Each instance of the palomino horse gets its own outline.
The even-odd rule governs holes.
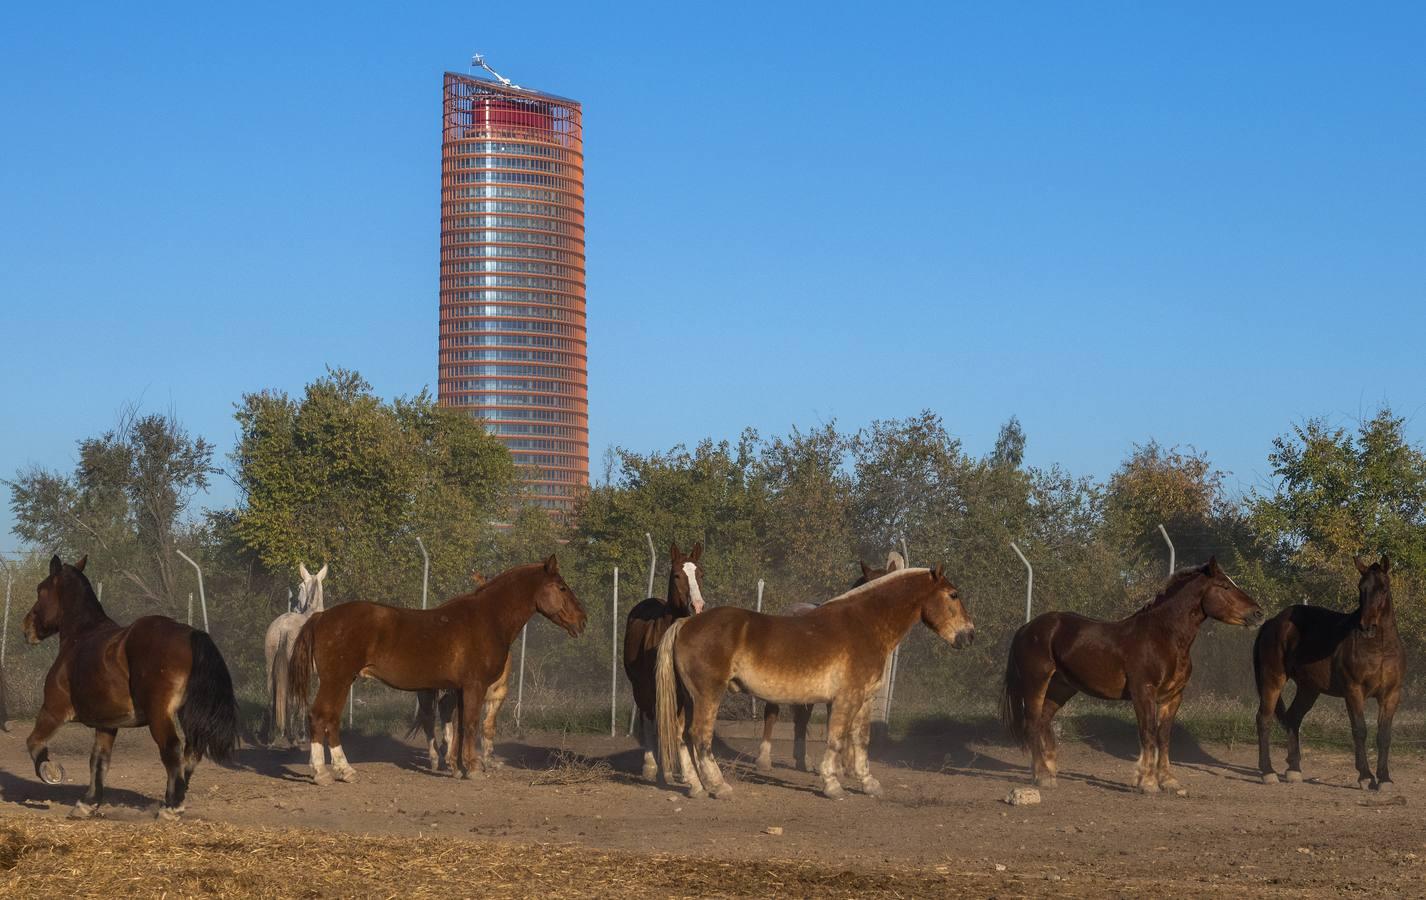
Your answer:
[[[1270,724],[1274,714],[1287,730],[1290,739],[1284,781],[1301,782],[1299,733],[1301,722],[1320,694],[1344,697],[1350,719],[1360,788],[1390,789],[1392,785],[1388,767],[1393,716],[1398,705],[1405,674],[1405,659],[1392,604],[1389,558],[1384,554],[1376,564],[1355,559],[1359,574],[1359,606],[1350,615],[1307,605],[1289,606],[1261,627],[1254,642],[1254,671],[1261,702],[1257,720],[1261,776],[1265,784],[1278,782],[1270,758]],[[1378,702],[1376,779],[1372,777],[1366,753],[1365,702],[1373,697]],[[1291,708],[1285,708],[1280,696],[1288,678],[1297,684]]]
[[[303,564],[299,563],[300,586],[294,608],[274,619],[267,630],[264,642],[269,703],[268,714],[269,725],[268,738],[270,743],[282,742],[291,745],[295,731],[288,705],[288,669],[293,645],[300,630],[311,614],[323,610],[323,582],[329,568],[325,563],[314,577]]]
[[[675,542],[671,546],[667,601],[651,597],[635,605],[627,615],[624,648],[624,669],[633,689],[633,694],[638,711],[638,736],[644,752],[642,774],[651,781],[659,775],[655,752],[657,747],[656,702],[656,663],[659,644],[663,636],[676,620],[701,612],[704,606],[701,588],[702,571],[699,565],[703,548],[701,542],[696,543],[686,557]],[[665,769],[665,775],[671,779],[671,774]]]
[[[807,772],[808,766],[806,751],[808,728],[814,707],[809,704],[796,704],[791,706],[794,726],[794,762],[797,769]],[[775,703],[764,703],[764,730],[756,765],[759,771],[768,772],[772,770],[771,748],[773,732],[780,714],[780,707]],[[893,550],[889,553],[884,567],[879,569],[870,567],[863,561],[859,561],[861,576],[851,587],[856,588],[892,572],[905,568],[905,560],[901,554]],[[802,615],[821,607],[826,601],[822,603],[803,603],[794,605],[788,612],[792,615]],[[850,740],[843,748],[841,763],[844,769],[851,770],[853,763]],[[889,656],[887,663],[888,672],[883,673],[883,680],[878,695],[886,691],[891,661]],[[869,743],[869,734],[861,739]],[[870,715],[865,725],[870,728]],[[827,713],[830,721],[830,705]]]
[[[477,765],[475,730],[488,688],[502,676],[513,639],[537,610],[576,637],[585,627],[586,614],[559,571],[553,554],[544,563],[514,567],[491,580],[486,586],[428,610],[405,609],[366,602],[349,602],[311,617],[298,636],[288,675],[294,700],[306,704],[313,672],[321,682],[308,714],[314,782],[323,785],[356,779],[342,749],[339,722],[349,687],[358,675],[373,677],[400,691],[440,689],[461,691],[458,765],[463,778]],[[330,746],[332,768],[326,766],[326,746]]]
[[[971,642],[975,631],[957,590],[940,569],[903,569],[857,588],[801,616],[773,616],[728,606],[674,622],[660,644],[657,669],[657,698],[660,754],[665,771],[671,769],[676,745],[694,797],[705,796],[704,784],[715,797],[730,791],[711,752],[714,723],[722,696],[730,686],[772,702],[805,704],[831,702],[827,744],[820,770],[825,797],[843,798],[837,763],[843,745],[850,741],[854,749],[854,773],[866,795],[880,796],[881,786],[868,770],[862,721],[870,712],[869,701],[882,679],[887,658],[918,620],[958,648]]]
[[[1014,738],[1032,754],[1032,775],[1037,786],[1054,786],[1056,779],[1055,740],[1051,724],[1054,715],[1068,700],[1081,691],[1102,699],[1132,701],[1137,719],[1141,751],[1137,769],[1137,787],[1144,792],[1178,789],[1179,784],[1170,773],[1169,748],[1173,722],[1192,670],[1190,650],[1203,622],[1210,617],[1230,624],[1247,626],[1262,621],[1263,611],[1211,558],[1205,566],[1176,571],[1156,598],[1128,618],[1106,623],[1069,612],[1046,612],[1019,628],[1012,639],[1004,682],[1001,712]]]
[[[72,818],[92,817],[101,804],[112,747],[120,727],[149,727],[167,772],[167,787],[158,818],[174,820],[181,815],[192,774],[205,754],[222,761],[231,755],[238,729],[237,707],[230,674],[216,645],[206,633],[162,616],[143,616],[125,628],[118,625],[104,611],[83,571],[87,556],[71,567],[54,555],[47,578],[38,585],[36,603],[23,620],[24,633],[32,645],[58,632],[61,646],[45,680],[43,703],[27,745],[39,778],[51,786],[63,782],[63,768],[49,760],[48,740],[64,723],[73,720],[95,729],[88,790],[71,811]]]

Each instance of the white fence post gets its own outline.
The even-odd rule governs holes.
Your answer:
[[[1028,624],[1031,618],[1033,586],[1033,567],[1016,543],[1013,540],[1010,545],[1014,551],[1024,564],[1028,572],[1026,603],[1025,620]]]
[[[96,583],[96,597],[102,605],[103,581]]]
[[[13,581],[13,574],[6,565],[7,574],[4,613],[3,626],[0,626],[0,669],[3,669],[8,638],[8,622],[11,600],[11,592]]]
[[[192,592],[188,592],[187,615],[187,623],[191,628],[192,624],[193,604],[193,596]],[[289,601],[292,599],[289,596]]]
[[[618,661],[618,616],[619,594],[619,570],[617,566],[613,569],[613,594],[611,624],[611,702],[610,725],[611,737],[616,736],[617,683]]]
[[[427,607],[429,571],[429,557],[421,537],[416,535],[416,541],[423,557],[423,577],[421,603],[421,607],[424,611]]]
[[[762,612],[763,602],[763,598],[765,583],[763,579],[759,579],[757,583],[756,611],[760,613]]]
[[[1158,529],[1169,549],[1169,566],[1168,573],[1171,577],[1175,571],[1176,561],[1176,552],[1173,544],[1162,522],[1158,527]]]
[[[648,585],[645,597],[653,597],[653,591],[657,557],[655,547],[650,533],[646,531],[646,538],[650,553],[650,560],[648,576]]]
[[[195,561],[180,550],[175,548],[175,552],[182,558],[195,568],[198,580],[198,590],[204,625],[204,631],[210,633],[208,617],[206,606],[206,597],[204,589],[203,575],[200,567]]]
[[[519,671],[517,681],[517,697],[515,715],[515,721],[517,734],[520,730],[523,702],[523,688],[525,665],[526,644],[528,624],[522,627],[520,649]]]

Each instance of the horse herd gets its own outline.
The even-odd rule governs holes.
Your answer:
[[[817,771],[825,797],[843,798],[842,776],[852,778],[869,797],[882,793],[867,757],[873,699],[886,677],[890,654],[919,622],[956,649],[972,643],[976,630],[959,590],[940,568],[908,568],[894,553],[883,570],[868,569],[847,593],[781,616],[727,606],[704,609],[700,544],[686,555],[674,544],[667,599],[649,598],[632,609],[626,621],[624,667],[634,691],[646,778],[686,784],[692,796],[726,797],[731,790],[711,752],[715,718],[727,690],[745,692],[767,703],[758,767],[771,768],[771,733],[783,705],[793,707],[796,764],[807,769],[806,732],[813,704],[828,704],[827,743]],[[425,729],[432,768],[440,767],[437,719],[444,719],[445,763],[465,777],[491,759],[496,718],[507,689],[513,640],[536,611],[577,637],[586,626],[585,612],[551,556],[542,563],[517,566],[428,611],[358,601],[322,608],[323,567],[314,577],[304,567],[296,609],[274,622],[265,639],[273,729],[287,735],[291,709],[306,708],[313,780],[318,786],[357,778],[344,752],[338,723],[353,679],[363,675],[420,695],[415,728]],[[239,738],[238,709],[228,668],[209,635],[163,616],[145,616],[124,627],[107,617],[84,572],[85,558],[70,566],[54,556],[23,627],[31,644],[58,633],[60,648],[44,684],[43,703],[27,745],[38,777],[47,784],[61,784],[64,770],[48,756],[47,741],[70,720],[96,729],[88,788],[70,815],[91,817],[101,804],[109,759],[118,728],[148,726],[169,777],[159,818],[178,818],[194,769],[204,756],[229,759]],[[1053,716],[1077,693],[1132,703],[1139,727],[1137,786],[1144,793],[1178,788],[1169,765],[1169,737],[1191,670],[1190,648],[1206,618],[1244,627],[1262,623],[1265,613],[1212,558],[1206,564],[1174,572],[1154,599],[1123,620],[1106,623],[1069,612],[1047,612],[1019,628],[1011,639],[1000,702],[1011,735],[1030,753],[1032,779],[1043,788],[1054,785],[1057,771]],[[1391,597],[1390,559],[1358,560],[1359,604],[1351,613],[1293,605],[1259,627],[1251,658],[1259,695],[1258,730],[1262,782],[1277,782],[1268,744],[1274,717],[1287,729],[1289,744],[1285,781],[1301,781],[1300,724],[1320,694],[1344,697],[1350,717],[1360,787],[1388,790],[1391,726],[1406,672]],[[1366,754],[1365,702],[1378,700],[1377,770],[1372,772]],[[1297,685],[1290,707],[1280,697],[1288,679]]]

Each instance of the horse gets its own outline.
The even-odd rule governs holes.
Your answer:
[[[831,703],[826,748],[820,769],[823,796],[836,799],[846,796],[838,778],[838,759],[845,744],[853,744],[854,772],[867,796],[879,797],[883,789],[868,769],[863,724],[870,711],[870,700],[883,678],[887,658],[918,620],[958,649],[973,641],[974,627],[958,591],[940,569],[902,569],[855,589],[802,616],[774,616],[734,607],[722,607],[673,622],[660,644],[657,661],[657,706],[660,754],[665,771],[671,770],[675,746],[689,780],[691,797],[726,797],[731,791],[711,753],[714,723],[722,696],[730,686],[775,703]]]
[[[790,707],[793,713],[794,733],[794,763],[797,770],[808,771],[806,752],[808,728],[814,707],[809,704],[795,704]],[[768,772],[772,770],[771,749],[773,732],[780,714],[780,706],[775,703],[764,703],[764,729],[756,764],[758,771]],[[871,567],[859,560],[862,575],[853,583],[852,588],[859,587],[875,579],[905,567],[905,561],[901,554],[893,550],[889,553],[884,567],[879,569]],[[821,607],[826,601],[822,603],[799,603],[789,609],[789,615],[802,615]],[[844,768],[851,769],[853,762],[849,742],[843,749],[842,764]],[[882,697],[887,687],[891,662],[889,657],[878,697]],[[870,728],[870,715],[866,724]],[[830,705],[827,713],[830,720]],[[869,733],[865,739],[869,742]]]
[[[377,678],[394,689],[412,691],[439,689],[460,690],[460,745],[456,760],[462,779],[477,765],[475,729],[488,689],[502,676],[512,641],[536,610],[576,637],[585,627],[587,614],[559,572],[557,558],[552,555],[542,563],[519,566],[500,574],[484,587],[427,610],[408,609],[367,602],[350,602],[311,616],[298,635],[289,669],[290,698],[306,706],[312,673],[321,681],[308,712],[311,762],[315,784],[327,786],[335,780],[354,782],[356,774],[344,755],[339,727],[341,712],[350,685],[358,675]],[[331,770],[326,766],[326,748],[330,746]]]
[[[1206,565],[1176,571],[1155,598],[1126,618],[1110,623],[1067,612],[1046,612],[1019,628],[1011,640],[1000,710],[1013,738],[1032,754],[1032,780],[1042,788],[1056,785],[1056,745],[1051,722],[1057,711],[1080,691],[1102,699],[1132,701],[1138,725],[1140,747],[1136,785],[1140,791],[1177,790],[1180,786],[1170,771],[1170,738],[1174,719],[1192,671],[1190,650],[1203,622],[1209,617],[1232,625],[1251,626],[1263,620],[1263,610],[1221,568],[1214,557]]]
[[[407,739],[424,730],[431,771],[440,771],[443,744],[445,766],[453,772],[457,767],[454,729],[460,701],[459,690],[423,690],[417,692],[418,703],[415,717],[407,735]],[[480,752],[483,765],[487,768],[498,764],[494,756],[494,738],[498,713],[508,693],[509,678],[513,661],[513,654],[507,652],[504,670],[501,675],[487,690],[480,734]],[[480,572],[471,572],[471,579],[478,589],[489,582]],[[438,743],[438,734],[442,740]]]
[[[1390,585],[1391,560],[1384,553],[1379,562],[1369,563],[1360,558],[1354,560],[1360,576],[1358,608],[1349,614],[1306,605],[1289,606],[1262,626],[1255,639],[1253,653],[1254,673],[1260,700],[1257,722],[1260,772],[1264,784],[1278,783],[1270,755],[1270,725],[1274,714],[1288,732],[1287,770],[1282,778],[1289,783],[1301,782],[1300,725],[1321,693],[1344,698],[1351,723],[1359,788],[1390,790],[1389,757],[1393,716],[1399,703],[1405,674],[1404,649],[1397,630]],[[1366,755],[1365,700],[1376,699],[1378,706],[1377,733],[1377,771],[1374,779]],[[1292,705],[1286,709],[1280,695],[1288,678],[1297,684]]]
[[[22,622],[25,636],[32,645],[58,633],[60,649],[45,679],[43,703],[26,744],[38,777],[49,786],[63,783],[63,767],[49,759],[48,741],[63,724],[73,720],[95,729],[88,789],[69,814],[74,818],[89,818],[100,810],[113,745],[119,728],[148,726],[168,775],[165,796],[157,817],[162,820],[177,820],[185,810],[184,802],[194,770],[205,755],[220,761],[230,759],[238,732],[238,709],[228,668],[209,634],[162,616],[143,616],[127,626],[119,626],[105,612],[83,571],[88,557],[73,565],[64,564],[56,554],[50,561],[49,574],[37,587],[37,600]]]
[[[268,695],[269,743],[276,743],[279,738],[290,747],[294,731],[287,702],[287,670],[296,636],[311,614],[324,610],[323,583],[329,568],[325,563],[314,577],[303,563],[299,563],[300,588],[293,608],[274,619],[267,629],[264,641]]]
[[[676,620],[701,612],[704,607],[701,587],[702,571],[699,565],[703,549],[701,542],[696,543],[686,557],[675,541],[671,546],[667,601],[652,596],[635,605],[627,615],[624,646],[624,670],[631,685],[638,712],[638,737],[643,750],[642,776],[653,781],[659,774],[655,753],[657,747],[656,722],[656,660],[660,640]]]

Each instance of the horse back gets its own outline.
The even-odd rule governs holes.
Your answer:
[[[156,716],[172,713],[182,701],[192,663],[191,636],[193,629],[166,616],[145,616],[124,627],[98,630],[75,643],[67,661],[67,686],[77,721],[92,727],[122,727],[143,725]]]
[[[666,602],[658,598],[647,598],[634,606],[627,615],[623,655],[624,669],[632,687],[636,704],[645,715],[652,716],[655,710],[656,663],[658,646],[667,630],[678,617]]]

